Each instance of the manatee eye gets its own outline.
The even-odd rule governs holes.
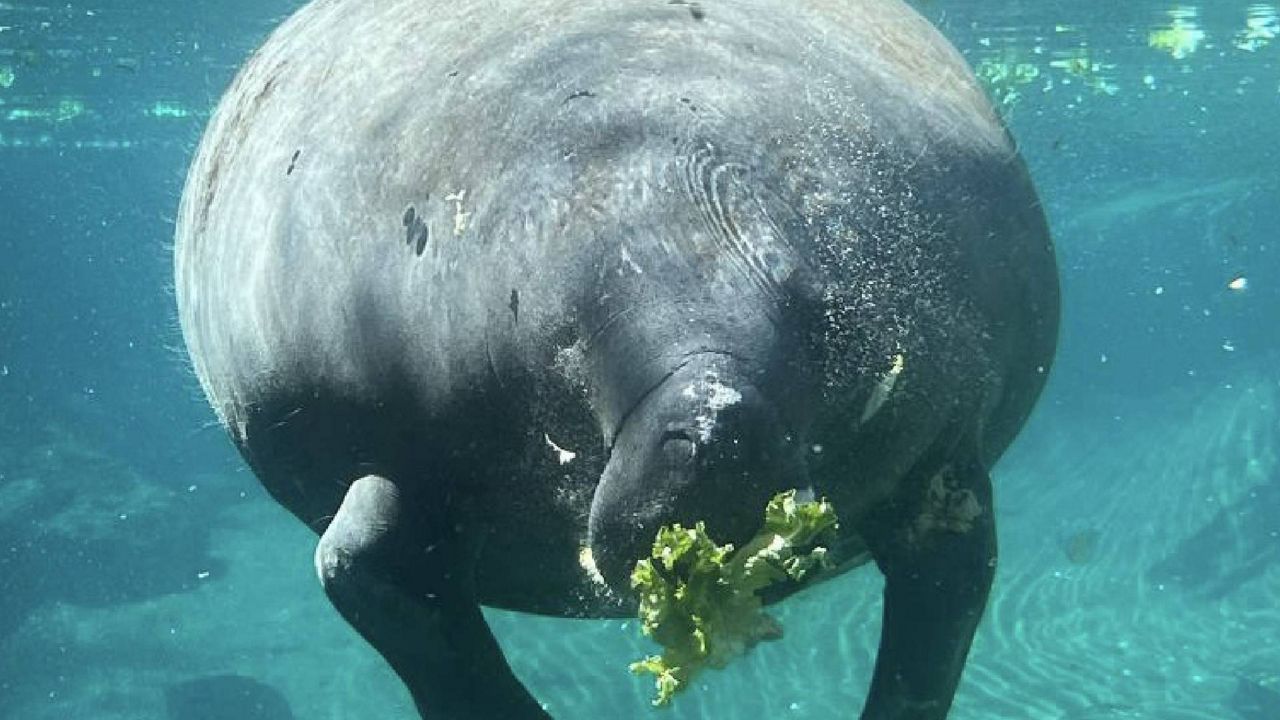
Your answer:
[[[669,464],[675,466],[687,465],[693,461],[697,453],[697,444],[693,431],[687,428],[670,428],[661,435],[662,453]]]

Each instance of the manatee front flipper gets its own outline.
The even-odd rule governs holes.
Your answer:
[[[995,570],[997,553],[990,480],[985,468],[975,459],[933,466],[902,487],[910,493],[873,510],[863,530],[875,560],[886,579],[881,640],[872,685],[861,720],[941,720],[947,716],[974,632],[983,612]]]
[[[423,719],[484,720],[491,718],[550,720],[548,716],[512,673],[473,596],[471,557],[451,523],[442,522],[442,512],[433,519],[404,511],[407,504],[396,485],[383,477],[371,475],[358,479],[349,489],[338,512],[320,540],[315,557],[317,571],[329,599],[349,623],[378,650],[407,685]]]

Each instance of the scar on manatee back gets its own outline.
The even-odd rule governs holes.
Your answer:
[[[697,21],[701,21],[705,19],[706,15],[705,9],[697,2],[691,2],[688,0],[669,0],[668,5],[683,6],[687,7],[692,18]]]
[[[409,205],[404,212],[402,219],[402,224],[405,229],[405,243],[414,249],[415,255],[422,257],[430,237],[430,230],[423,218],[418,215],[414,205]]]
[[[291,175],[294,170],[295,170],[297,161],[298,161],[301,151],[300,149],[295,149],[290,160],[289,165],[286,172],[286,175]]]

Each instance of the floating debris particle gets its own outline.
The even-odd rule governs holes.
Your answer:
[[[556,453],[559,464],[564,465],[572,461],[576,458],[577,453],[572,451],[567,450],[559,446],[551,440],[548,434],[544,433],[544,438],[548,446]]]
[[[874,387],[861,416],[859,422],[866,423],[885,403],[905,368],[905,356],[900,353],[893,358],[892,365],[884,376],[880,378]]]
[[[1234,291],[1245,291],[1248,287],[1248,281],[1246,277],[1242,276],[1238,276],[1232,280],[1227,285],[1228,288]]]
[[[0,65],[0,88],[8,88],[12,86],[16,79],[16,74],[12,66],[6,65]]]

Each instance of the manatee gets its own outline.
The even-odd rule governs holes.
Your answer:
[[[447,0],[315,0],[282,24],[240,71],[212,117],[189,170],[176,229],[175,285],[181,326],[196,376],[234,443],[273,498],[318,533],[315,569],[332,604],[404,680],[423,718],[547,718],[547,713],[514,676],[481,615],[481,605],[562,617],[620,617],[636,612],[628,574],[663,524],[704,521],[712,537],[739,543],[755,534],[766,501],[783,489],[830,499],[842,518],[831,574],[873,561],[886,578],[882,639],[861,718],[932,719],[946,716],[997,567],[990,469],[1021,428],[1041,391],[1056,347],[1058,276],[1043,209],[1013,141],[961,57],[928,22],[897,0]]]

